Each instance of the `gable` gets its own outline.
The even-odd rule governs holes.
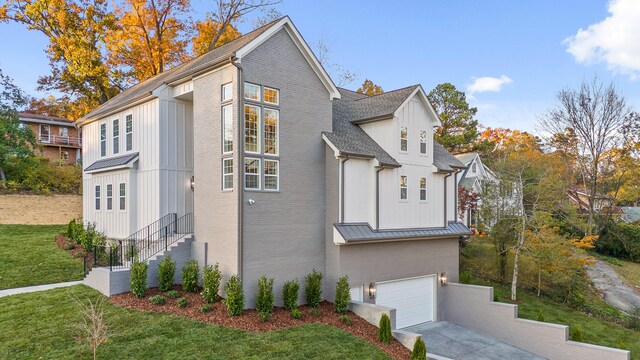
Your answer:
[[[413,91],[397,109],[393,115],[396,116],[412,101],[419,101],[424,107],[428,115],[428,118],[433,122],[433,126],[440,126],[441,124],[437,114],[432,106],[429,101],[421,85],[418,85]]]

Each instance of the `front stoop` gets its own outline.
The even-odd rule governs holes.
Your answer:
[[[169,246],[167,250],[153,256],[148,260],[149,268],[147,278],[147,287],[159,287],[158,276],[158,264],[169,254],[171,254],[172,260],[176,262],[176,272],[174,276],[174,283],[178,284],[182,284],[182,278],[180,274],[180,270],[191,257],[191,246],[193,239],[193,235],[188,235]],[[130,291],[130,269],[119,269],[111,271],[107,268],[93,268],[84,279],[83,283],[88,286],[99,291],[106,296],[110,296]]]

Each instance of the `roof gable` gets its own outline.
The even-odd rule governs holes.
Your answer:
[[[437,114],[434,109],[430,103],[426,94],[421,85],[417,85],[413,91],[404,101],[394,112],[394,116],[397,116],[404,106],[408,104],[410,100],[416,97],[420,100],[427,110],[428,114],[429,114],[431,119],[434,119],[434,123],[433,126],[441,126],[441,123]]]

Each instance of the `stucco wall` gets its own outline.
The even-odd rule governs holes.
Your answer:
[[[445,320],[497,338],[518,347],[549,359],[578,360],[582,359],[603,360],[627,360],[631,358],[628,351],[581,343],[568,340],[568,326],[521,319],[517,318],[517,305],[493,302],[493,288],[451,283],[446,288],[444,295],[446,305],[445,310]]]

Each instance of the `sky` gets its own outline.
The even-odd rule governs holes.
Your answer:
[[[285,0],[276,7],[283,14],[289,16],[312,49],[321,40],[330,47],[329,61],[357,74],[357,80],[344,86],[355,90],[366,78],[370,79],[387,91],[419,83],[428,92],[438,84],[448,82],[465,92],[470,104],[478,108],[477,120],[485,127],[503,127],[539,133],[536,120],[556,103],[555,94],[563,88],[577,88],[583,80],[590,80],[596,76],[603,82],[613,81],[631,105],[640,111],[640,0],[548,0],[514,1],[510,0],[392,1],[348,1],[333,0],[317,1]],[[0,68],[29,94],[36,96],[37,78],[48,73],[48,61],[44,52],[47,42],[44,36],[15,24],[0,24]],[[192,0],[192,18],[202,18],[212,2],[203,0]],[[250,20],[238,25],[242,33],[251,30],[252,25]]]

